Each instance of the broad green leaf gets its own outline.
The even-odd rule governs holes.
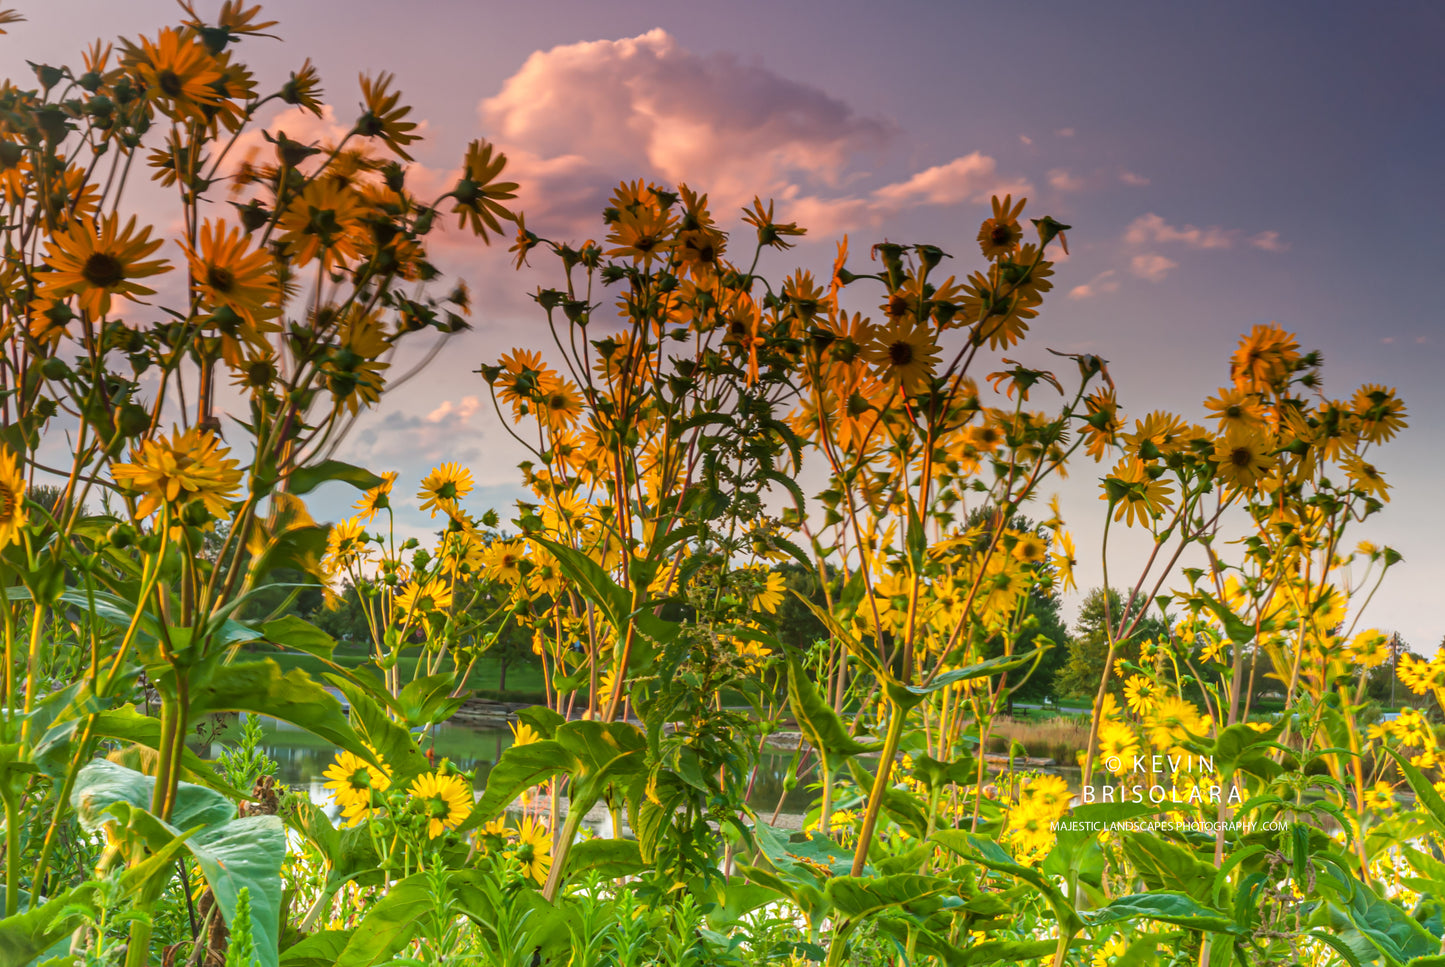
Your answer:
[[[287,490],[291,493],[299,495],[308,493],[321,484],[331,481],[339,481],[347,483],[359,490],[367,490],[379,485],[384,481],[381,477],[363,468],[335,460],[326,460],[315,464],[299,467],[290,472],[287,477]]]
[[[430,725],[447,720],[465,700],[469,692],[454,698],[451,694],[457,683],[456,676],[450,673],[441,673],[416,679],[404,686],[395,699],[406,721],[414,727]]]
[[[925,686],[903,686],[906,691],[919,699],[948,686],[959,682],[994,676],[1021,667],[1034,661],[1039,657],[1044,649],[1036,648],[1012,655],[1003,655],[947,672],[940,674]]]
[[[380,756],[394,784],[406,784],[418,775],[430,771],[430,764],[418,748],[415,739],[405,727],[391,718],[381,700],[366,689],[358,679],[329,673],[323,675],[346,695],[351,707],[351,718],[356,734]],[[364,747],[358,754],[370,760],[371,754]]]
[[[577,874],[590,871],[608,879],[632,875],[644,869],[646,865],[641,855],[638,842],[634,840],[610,839],[594,839],[577,843],[569,851],[567,859],[567,876],[571,877]]]
[[[159,719],[138,713],[133,705],[128,704],[117,708],[96,713],[92,730],[95,736],[117,739],[155,750],[160,748],[161,732]],[[233,788],[217,774],[209,763],[202,759],[188,746],[182,752],[182,769],[203,784],[224,793],[234,801],[246,798],[247,792]]]
[[[930,840],[993,870],[1013,876],[1035,887],[1052,909],[1062,929],[1071,935],[1079,932],[1084,924],[1074,907],[1053,884],[1040,871],[1019,864],[995,841],[961,830],[942,830],[933,834]]]
[[[1128,895],[1116,898],[1103,908],[1082,914],[1092,924],[1097,925],[1142,919],[1152,920],[1204,931],[1234,933],[1240,930],[1233,920],[1218,911],[1202,906],[1186,894],[1166,891],[1156,891],[1148,893]]]
[[[1445,801],[1427,778],[1410,762],[1408,757],[1387,746],[1381,746],[1395,761],[1416,796],[1418,805],[1423,807],[1430,821],[1438,833],[1445,834]]]
[[[1237,645],[1246,645],[1254,639],[1254,628],[1242,620],[1227,606],[1209,594],[1202,592],[1191,597],[1191,602],[1207,608],[1218,617],[1230,639]]]
[[[791,709],[800,729],[811,744],[824,756],[851,756],[877,750],[878,743],[863,743],[856,740],[833,708],[823,699],[816,686],[801,667],[797,659],[790,655],[788,659],[788,696]]]
[[[859,920],[891,907],[904,906],[935,895],[957,889],[957,884],[946,878],[913,874],[900,874],[889,876],[865,877],[837,876],[828,880],[824,891],[838,912],[854,920]]]
[[[354,931],[348,930],[325,930],[310,934],[281,953],[279,967],[334,967]]]
[[[418,873],[392,884],[382,898],[370,907],[335,960],[335,967],[371,967],[392,957],[410,941],[424,915],[434,909],[438,900],[432,897],[428,874]]]
[[[317,626],[295,615],[289,614],[263,624],[260,629],[265,640],[280,646],[330,660],[336,646],[335,639]]]
[[[154,796],[155,778],[103,759],[96,759],[81,768],[71,792],[70,801],[82,826],[92,833],[110,820],[106,812],[114,803],[123,802],[136,809],[149,811]],[[181,781],[177,786],[176,797],[169,825],[179,830],[216,827],[236,817],[235,807],[226,796],[215,790]]]
[[[457,832],[463,833],[476,828],[500,816],[523,792],[561,772],[567,771],[574,763],[568,751],[554,740],[543,740],[521,746],[512,746],[505,750],[488,774],[484,793]]]
[[[286,850],[285,830],[277,816],[252,816],[233,820],[222,825],[196,833],[185,842],[212,891],[228,925],[232,922],[240,889],[247,888],[250,898],[252,930],[261,967],[277,967],[282,889],[280,873]]]
[[[0,967],[25,967],[45,955],[57,955],[68,951],[68,936],[83,922],[84,910],[94,910],[95,884],[86,883],[49,900],[28,911],[0,919]],[[21,890],[21,907],[29,900],[29,894]],[[0,888],[0,912],[3,912],[4,892]],[[59,945],[62,950],[52,950]]]
[[[253,661],[234,662],[228,665],[213,664],[198,676],[199,680],[191,695],[189,711],[193,721],[208,713],[232,711],[260,714],[293,724],[358,755],[367,756],[366,750],[348,722],[339,701],[300,668],[284,673],[272,658]]]
[[[638,727],[624,722],[605,723],[592,721],[567,722],[556,729],[553,740],[569,754],[573,761],[568,770],[572,779],[569,789],[569,809],[590,809],[614,777],[641,772],[645,767],[646,738]]]

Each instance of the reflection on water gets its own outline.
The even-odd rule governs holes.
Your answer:
[[[278,779],[295,788],[308,790],[311,799],[326,808],[332,819],[336,818],[336,808],[324,786],[324,772],[334,761],[335,747],[317,736],[288,724],[263,719],[263,750],[278,763]],[[513,740],[512,732],[506,727],[478,727],[444,724],[429,731],[422,741],[423,751],[431,750],[437,763],[445,759],[459,770],[477,773],[479,782]],[[771,752],[764,754],[748,801],[764,820],[769,819],[782,798],[782,813],[795,817],[807,811],[812,795],[806,787],[816,776],[807,776],[784,796],[785,780],[792,768],[792,755]],[[239,730],[234,721],[219,734],[209,750],[203,747],[199,750],[204,757],[213,757],[219,750],[218,745],[231,743],[239,738]]]

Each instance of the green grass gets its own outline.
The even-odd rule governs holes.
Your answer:
[[[542,702],[545,695],[545,687],[540,664],[515,662],[508,667],[505,693],[498,690],[501,667],[497,661],[485,657],[479,660],[466,680],[465,687],[485,697],[503,700]],[[275,659],[284,671],[299,667],[315,678],[334,669],[325,660],[309,654],[285,651],[267,651],[267,656]],[[379,678],[381,673],[368,654],[357,648],[340,645],[333,654],[332,662],[350,671],[365,671]],[[415,675],[419,658],[415,655],[403,655],[399,661],[402,681],[410,681]]]

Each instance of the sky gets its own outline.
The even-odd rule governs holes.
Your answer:
[[[1398,387],[1412,427],[1372,457],[1393,487],[1390,506],[1354,535],[1397,548],[1405,557],[1373,599],[1363,624],[1397,632],[1418,652],[1432,653],[1445,634],[1442,472],[1445,467],[1445,323],[1442,319],[1445,123],[1445,7],[1435,3],[1213,2],[1207,4],[827,2],[695,4],[560,2],[501,4],[309,0],[268,6],[281,40],[247,39],[240,51],[265,86],[277,85],[310,56],[337,111],[327,124],[282,118],[292,136],[321,137],[355,117],[358,72],[389,70],[425,128],[413,183],[447,186],[468,140],[484,136],[508,153],[529,228],[554,239],[597,237],[603,199],[623,177],[685,182],[710,193],[716,210],[734,212],[758,193],[810,230],[810,240],[763,267],[779,277],[799,265],[827,275],[835,240],[847,232],[858,260],[874,241],[934,242],[966,273],[979,264],[973,238],[993,190],[1027,194],[1030,212],[1068,222],[1071,256],[1056,267],[1056,287],[1018,358],[1044,367],[1048,348],[1104,356],[1131,415],[1164,407],[1203,423],[1202,400],[1228,381],[1228,354],[1252,325],[1276,321],[1324,356],[1325,393],[1346,400],[1364,382]],[[473,284],[476,326],[360,423],[340,455],[414,481],[440,460],[468,463],[480,485],[471,505],[505,508],[521,494],[512,449],[474,369],[515,345],[536,345],[546,325],[527,297],[540,279],[512,273],[503,246],[485,249],[454,236],[436,243],[437,261]],[[0,73],[31,84],[25,61],[78,64],[80,50],[95,37],[151,35],[180,11],[157,0],[8,0],[26,19],[0,38]],[[1081,548],[1097,548],[1104,518],[1094,467],[1080,465],[1059,488],[1065,516]],[[1100,583],[1099,564],[1083,555],[1080,586]],[[1128,574],[1136,550],[1125,543],[1109,572]],[[203,16],[218,4],[196,0]]]

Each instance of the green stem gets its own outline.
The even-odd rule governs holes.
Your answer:
[[[149,967],[149,950],[152,931],[152,923],[147,919],[137,919],[132,922],[129,937],[125,967]]]
[[[860,832],[851,873],[855,877],[862,875],[878,818],[884,793],[890,780],[893,763],[900,745],[906,717],[905,711],[894,703],[889,726],[882,751],[879,765]]]
[[[563,872],[572,843],[585,815],[585,810],[578,808],[579,804],[575,802],[569,802],[566,821],[556,843],[552,866],[542,892],[544,897],[549,903],[553,901],[561,884]]]
[[[21,857],[18,812],[12,795],[7,789],[2,795],[6,821],[5,840],[5,858],[6,874],[4,916],[14,916],[18,911],[19,871]]]

